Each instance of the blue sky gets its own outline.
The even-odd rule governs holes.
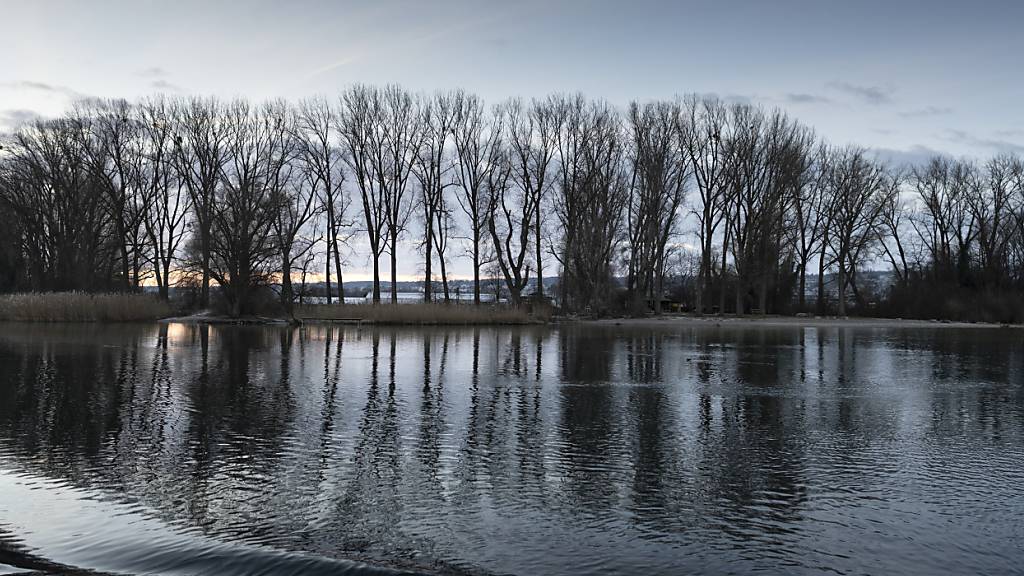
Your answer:
[[[9,125],[34,113],[56,114],[76,95],[133,97],[157,91],[263,98],[330,94],[353,82],[398,82],[418,91],[463,86],[493,101],[511,95],[533,96],[553,91],[579,91],[617,103],[695,92],[749,100],[786,109],[836,143],[855,143],[909,156],[924,149],[980,157],[996,151],[1024,150],[1024,75],[1019,71],[1024,52],[1024,3],[1008,1],[857,1],[795,0],[694,2],[589,0],[502,2],[475,1],[339,2],[317,1],[109,1],[0,0],[0,122]]]
[[[896,162],[913,161],[933,152],[980,157],[1007,151],[1024,152],[1024,77],[1019,66],[1024,57],[1024,1],[841,1],[818,0],[632,1],[581,0],[504,2],[462,0],[353,2],[316,0],[297,1],[0,0],[0,131],[36,114],[56,115],[79,95],[132,98],[155,92],[270,98],[332,94],[354,82],[397,82],[415,90],[464,87],[493,102],[505,97],[542,95],[554,91],[578,91],[619,104],[686,93],[706,93],[783,108],[834,143],[867,145]]]

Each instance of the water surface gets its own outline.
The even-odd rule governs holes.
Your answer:
[[[70,326],[0,325],[0,564],[61,571],[76,568],[120,574],[365,574],[400,570],[464,574],[714,574],[1013,573],[1024,560],[1024,336],[1010,329],[718,328],[713,326],[411,329],[336,327]]]

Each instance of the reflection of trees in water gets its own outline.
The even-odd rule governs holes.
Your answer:
[[[799,334],[791,331],[781,332],[763,330],[723,331],[716,333],[721,353],[703,357],[696,368],[698,382],[704,382],[702,388],[719,386],[721,391],[716,408],[714,394],[700,393],[698,403],[700,431],[697,459],[698,513],[719,528],[733,533],[756,532],[768,526],[779,526],[800,518],[800,508],[807,498],[805,472],[806,404],[800,392],[800,357]]]
[[[667,338],[664,331],[629,335],[625,340],[626,367],[629,380],[638,385],[630,386],[627,398],[627,419],[625,431],[632,456],[623,465],[632,466],[631,497],[628,505],[636,524],[653,531],[673,532],[690,517],[687,512],[692,506],[694,486],[687,473],[687,439],[682,437],[678,417],[678,404],[673,398],[677,382],[671,378],[662,379],[667,374],[665,357],[671,355],[679,342]]]
[[[561,330],[558,342],[563,385],[560,391],[560,415],[559,432],[562,437],[559,462],[564,468],[565,484],[559,488],[570,493],[570,501],[575,498],[586,505],[577,508],[576,513],[597,513],[613,505],[617,499],[618,479],[614,475],[625,470],[615,459],[623,454],[620,450],[618,424],[622,414],[615,411],[616,386],[610,386],[616,342],[605,333],[591,334],[585,330]]]
[[[1022,341],[1005,335],[820,329],[739,331],[732,330],[608,331],[585,329],[360,329],[320,327],[257,329],[164,326],[140,329],[131,336],[87,333],[70,345],[43,338],[0,338],[0,433],[27,461],[47,474],[123,490],[168,515],[210,530],[329,554],[386,557],[419,551],[447,560],[486,552],[495,540],[531,531],[522,519],[557,518],[582,530],[625,530],[674,535],[705,527],[738,537],[781,538],[803,519],[810,499],[807,488],[873,490],[891,475],[901,450],[918,450],[917,442],[1020,442],[1024,409]]]

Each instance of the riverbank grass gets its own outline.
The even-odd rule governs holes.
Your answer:
[[[499,305],[486,305],[476,306],[467,304],[421,303],[397,304],[383,303],[381,304],[307,305],[296,307],[294,315],[297,320],[308,322],[362,322],[378,324],[474,325],[499,324],[531,324],[545,322],[547,318],[531,316],[525,309]]]
[[[60,292],[58,293],[26,293],[0,296],[0,321],[41,322],[124,322],[151,321],[170,316],[172,312],[168,304],[151,295],[110,293],[100,294],[91,294],[79,292]]]

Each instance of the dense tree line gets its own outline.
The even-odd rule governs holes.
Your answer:
[[[330,297],[344,293],[343,268],[358,244],[373,269],[373,301],[382,301],[380,259],[387,257],[393,287],[404,241],[418,245],[424,292],[430,299],[453,299],[449,276],[453,259],[471,261],[476,303],[486,276],[498,281],[503,295],[517,305],[529,294],[544,296],[543,274],[559,278],[555,298],[568,310],[601,313],[613,310],[659,311],[668,294],[699,312],[726,312],[867,309],[879,303],[913,308],[913,295],[927,286],[931,295],[980,293],[1018,300],[1024,281],[1024,168],[1016,156],[999,156],[982,163],[937,157],[924,166],[892,168],[859,147],[834,147],[779,110],[694,96],[668,101],[634,102],[625,110],[575,94],[510,100],[491,106],[461,90],[422,95],[393,86],[356,85],[335,98],[255,104],[242,100],[151,97],[134,103],[118,100],[80,102],[61,118],[37,120],[4,137],[0,158],[0,288],[7,290],[135,290],[150,281],[166,299],[173,284],[195,285],[200,305],[207,306],[215,283],[233,314],[247,313],[255,288],[274,283],[286,308],[298,297],[292,278],[323,277]],[[883,295],[862,280],[867,269],[889,266],[896,281]],[[956,312],[919,309],[919,314]]]

